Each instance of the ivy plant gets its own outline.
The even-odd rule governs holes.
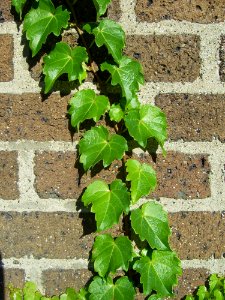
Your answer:
[[[44,0],[12,0],[12,4],[23,22],[23,29],[34,57],[45,47],[46,53],[43,59],[44,93],[48,94],[56,89],[55,83],[63,78],[70,82],[80,85],[86,80],[88,73],[92,73],[97,89],[81,89],[71,95],[68,112],[72,127],[79,130],[82,125],[82,136],[78,143],[79,158],[85,173],[98,167],[107,168],[116,160],[121,160],[121,175],[111,182],[96,180],[85,189],[81,201],[95,216],[98,235],[95,239],[91,254],[91,258],[95,275],[90,284],[79,292],[69,288],[64,295],[48,298],[37,292],[34,284],[28,282],[22,290],[11,288],[11,299],[18,300],[26,299],[40,300],[73,300],[77,299],[104,300],[132,300],[139,289],[147,299],[158,299],[173,295],[173,289],[181,272],[180,261],[169,245],[170,231],[167,214],[158,202],[151,200],[140,206],[138,201],[141,197],[145,197],[156,188],[156,174],[152,166],[130,157],[133,148],[138,146],[147,151],[149,140],[155,139],[165,155],[164,145],[167,136],[165,115],[158,107],[148,104],[142,105],[138,98],[139,87],[144,84],[144,76],[140,62],[124,55],[125,43],[125,32],[118,23],[105,17],[111,0],[62,0],[58,1]],[[61,39],[62,33],[75,28],[79,37],[77,47],[72,47]],[[113,236],[109,233],[100,234],[104,230],[108,230],[118,223],[122,224],[121,235]],[[89,21],[82,21],[82,6],[87,4],[92,15]],[[86,128],[87,120],[94,126]]]

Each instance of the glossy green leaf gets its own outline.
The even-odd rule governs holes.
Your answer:
[[[120,278],[114,283],[112,279],[110,278],[104,279],[100,277],[95,277],[93,281],[91,283],[89,287],[89,291],[91,294],[89,300],[134,300],[135,292],[134,288],[132,284],[126,276],[125,276],[121,278]]]
[[[166,129],[167,127],[166,119],[165,115],[158,107],[150,105],[151,104],[147,104],[140,107],[140,109],[134,109],[129,111],[125,117],[125,123],[130,135],[144,148],[147,146],[147,140],[152,137],[156,139],[159,144],[162,148],[167,137]]]
[[[207,288],[204,286],[200,286],[198,289],[197,293],[198,299],[199,300],[204,300],[206,296],[208,298],[207,296],[208,294]]]
[[[110,165],[113,160],[122,158],[124,154],[128,149],[127,143],[125,139],[121,136],[116,134],[110,134],[106,128],[102,126],[99,126],[85,132],[84,136],[79,143],[80,161],[83,165],[85,171],[96,165],[99,161],[103,160],[103,166],[106,167]]]
[[[149,165],[145,163],[142,164],[136,160],[130,159],[126,162],[126,170],[128,174],[126,178],[128,180],[126,181],[131,181],[131,196],[132,202],[133,204],[137,202],[142,196],[150,194],[149,193],[149,192],[154,190],[156,186],[156,173],[153,168]]]
[[[123,56],[119,63],[119,66],[110,64],[105,62],[106,63],[101,64],[101,70],[103,71],[107,70],[111,75],[112,79],[111,78],[111,83],[113,86],[117,85],[117,84],[121,86],[122,91],[122,95],[129,101],[136,96],[135,94],[139,89],[139,85],[144,83],[144,80],[142,68],[139,62],[136,61],[126,56]]]
[[[86,71],[85,64],[88,60],[88,56],[85,48],[79,46],[74,48],[70,48],[67,44],[63,42],[59,42],[52,51],[48,55],[44,57],[44,61],[45,65],[44,64],[43,72],[45,76],[45,93],[49,92],[53,86],[57,78],[58,78],[63,74],[67,74],[69,81],[73,81],[78,79],[80,83],[85,79],[87,75]]]
[[[62,6],[58,6],[56,10],[51,0],[39,0],[38,8],[30,10],[26,15],[24,19],[24,25],[23,30],[26,31],[26,36],[29,41],[29,45],[32,51],[32,56],[36,55],[46,41],[49,34],[52,33],[56,36],[60,35],[62,29],[67,27],[70,15],[70,14],[67,10],[62,8]]]
[[[170,235],[170,230],[168,222],[168,218],[167,214],[163,209],[161,205],[155,202],[151,201],[141,206],[141,208],[134,209],[131,213],[131,224],[136,234],[138,234],[142,241],[146,240],[153,249],[155,248],[159,250],[166,250],[170,249],[168,239]]]
[[[110,228],[114,224],[118,223],[120,215],[124,212],[128,213],[130,202],[130,195],[124,183],[120,180],[114,180],[109,186],[103,181],[98,180],[89,185],[85,191],[82,197],[82,202],[83,200],[85,207],[92,203],[91,211],[95,213],[95,217],[97,224],[97,230],[104,230]]]
[[[94,268],[97,273],[102,277],[111,272],[115,273],[118,268],[122,268],[123,270],[127,270],[129,263],[132,259],[132,247],[131,242],[128,238],[124,236],[120,236],[115,239],[112,238],[110,234],[103,234],[96,237],[93,247],[92,254],[92,261],[94,261]]]
[[[173,294],[173,286],[177,284],[177,278],[181,273],[180,261],[177,257],[175,253],[170,251],[162,251],[154,250],[152,253],[152,257],[145,256],[136,261],[133,267],[141,276],[140,280],[143,285],[143,290],[145,295],[150,294],[153,290],[158,292],[161,297],[172,296]]]
[[[97,46],[100,47],[104,45],[107,49],[109,53],[110,54],[111,54],[115,61],[119,63],[119,62],[122,58],[122,51],[125,45],[125,34],[122,28],[119,24],[114,21],[106,19],[99,21],[98,27],[97,25],[92,31],[95,37],[95,41]]]
[[[105,14],[106,11],[109,3],[112,1],[110,0],[93,0],[93,2],[95,6],[97,13],[97,17],[101,16],[101,15]]]
[[[124,113],[120,105],[118,104],[113,104],[110,109],[109,114],[111,122],[112,121],[120,122],[124,117]]]
[[[92,119],[96,122],[100,119],[101,115],[102,115],[108,110],[110,106],[108,97],[100,95],[101,96],[95,94],[94,90],[88,89],[84,90],[82,90],[78,92],[74,95],[70,101],[70,108],[68,112],[71,116],[71,125],[74,127],[79,126],[80,123],[88,119]]]
[[[25,4],[27,1],[28,0],[12,0],[12,5],[14,6],[17,13],[21,15],[20,16],[21,18],[23,8]]]

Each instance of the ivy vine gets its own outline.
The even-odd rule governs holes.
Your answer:
[[[85,172],[101,164],[106,168],[115,160],[122,160],[122,179],[117,179],[109,184],[102,180],[96,180],[87,187],[81,198],[83,205],[89,208],[94,213],[98,232],[112,228],[113,224],[118,224],[121,220],[129,229],[124,230],[121,236],[114,237],[108,233],[98,235],[95,239],[92,250],[91,255],[95,276],[89,285],[77,293],[72,289],[68,289],[66,294],[49,298],[42,296],[36,289],[35,285],[31,283],[25,285],[25,294],[20,290],[11,288],[11,297],[15,300],[27,299],[44,300],[48,299],[73,300],[77,299],[104,300],[134,300],[138,287],[148,299],[154,300],[173,295],[173,286],[177,284],[177,279],[181,272],[180,261],[175,252],[171,250],[169,243],[170,231],[167,214],[158,202],[151,200],[135,209],[133,205],[138,204],[141,197],[145,197],[156,188],[156,173],[150,165],[128,157],[136,142],[142,149],[147,150],[149,139],[155,139],[165,154],[164,145],[166,138],[166,118],[164,114],[158,107],[148,104],[143,105],[139,102],[137,94],[144,81],[143,70],[139,62],[126,56],[123,52],[125,45],[125,34],[121,26],[116,22],[105,17],[110,0],[89,0],[90,7],[95,7],[95,17],[88,22],[81,22],[79,6],[84,0],[63,0],[59,1],[43,0],[12,0],[12,4],[23,21],[23,30],[26,35],[33,57],[39,53],[45,43],[50,40],[52,36],[60,37],[65,30],[75,29],[79,36],[79,45],[75,47],[59,40],[43,58],[44,93],[48,94],[53,90],[56,81],[64,76],[70,83],[75,81],[81,84],[87,77],[88,72],[92,73],[98,90],[84,89],[77,91],[70,100],[68,112],[73,127],[79,130],[81,124],[85,129],[85,121],[91,119],[96,123],[103,118],[113,125],[114,132],[102,125],[97,125],[83,131],[83,135],[78,144],[79,158]],[[124,275],[114,277],[118,270],[123,271]],[[110,95],[113,90],[117,95],[112,99]],[[95,57],[98,51],[101,59]]]

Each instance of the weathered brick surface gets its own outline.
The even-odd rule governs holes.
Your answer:
[[[142,22],[142,21],[151,22],[156,22],[169,19],[180,20],[180,21],[184,20],[192,22],[201,23],[214,23],[221,22],[225,20],[224,12],[225,8],[225,4],[223,0],[217,0],[207,1],[209,0],[195,1],[191,0],[191,1],[182,0],[178,2],[174,0],[164,0],[160,1],[148,0],[137,0],[135,11],[136,11],[137,21]]]
[[[177,140],[182,139],[185,141],[210,141],[216,138],[225,143],[225,104],[224,106],[225,95],[216,95],[170,94],[162,94],[156,97],[156,105],[160,107],[165,113],[167,117],[168,127],[168,135],[171,140]]]
[[[15,151],[5,152],[7,151],[0,151],[0,198],[6,199],[7,200],[11,200],[15,199],[19,197],[19,192],[17,183],[18,181],[18,169],[17,156],[17,152]]]
[[[108,7],[107,16],[110,19],[112,19],[116,21],[119,21],[120,16],[121,18],[121,13],[120,4],[119,0],[115,0],[111,1],[111,2]]]
[[[221,41],[219,53],[220,55],[220,62],[219,69],[220,77],[221,81],[225,82],[225,36],[223,36],[225,35],[221,36]]]
[[[0,7],[0,23],[6,21],[11,21],[13,20],[13,16],[12,16],[10,11],[11,9],[11,0],[1,0]]]
[[[60,258],[66,259],[73,258],[83,258],[87,259],[93,244],[94,238],[94,234],[90,234],[96,229],[93,215],[88,213],[84,214],[59,212],[52,213],[36,212],[27,213],[7,212],[0,212],[0,229],[1,235],[0,246],[2,257],[5,258],[13,257],[18,258],[25,256],[32,256],[38,259],[42,257],[55,259]],[[114,234],[118,234],[118,229],[116,226],[111,232]]]
[[[64,153],[60,152],[44,152],[40,153],[36,152],[34,172],[36,176],[35,187],[37,192],[41,198],[78,198],[85,187],[94,180],[99,179],[105,180],[109,183],[117,177],[121,178],[120,170],[121,162],[117,161],[113,162],[111,166],[105,170],[99,170],[95,176],[93,172],[86,175],[82,174],[82,168],[80,165],[79,172],[77,168],[79,165],[76,159],[76,154],[71,152]],[[155,164],[149,155],[142,155],[138,158],[141,162],[145,162],[154,166],[157,172],[158,186],[157,190],[153,194],[154,197],[185,198],[205,198],[210,196],[209,176],[210,168],[207,157],[207,155],[187,155],[170,151],[165,159],[162,155],[158,156]]]
[[[141,36],[132,35],[127,37],[127,44],[125,52],[127,55],[139,60],[143,67],[146,81],[156,81],[173,82],[180,81],[184,82],[193,81],[199,76],[200,70],[201,60],[199,56],[200,43],[198,37],[194,35],[181,35],[167,36],[163,35],[159,36]]]
[[[66,288],[69,287],[75,288],[77,291],[86,285],[88,281],[92,276],[92,272],[88,270],[84,269],[72,270],[61,270],[63,269],[56,270],[52,269],[54,270],[47,270],[43,272],[42,279],[43,285],[45,289],[46,295],[52,296],[53,295],[58,295],[64,292],[65,292]]]
[[[0,34],[0,51],[1,55],[0,64],[0,81],[5,82],[10,81],[12,80],[14,75],[13,66],[13,51],[14,53],[13,46],[13,39],[12,35],[6,34]]]
[[[10,283],[11,284],[15,287],[22,288],[25,281],[25,275],[24,270],[20,269],[14,269],[0,268],[0,299],[3,300],[9,300],[9,291],[7,287]]]
[[[171,240],[172,247],[177,251],[178,255],[181,259],[208,259],[212,257],[217,258],[222,258],[225,252],[225,216],[224,212],[181,212],[177,213],[169,214],[170,223],[172,230],[173,234]]]
[[[54,140],[71,141],[71,134],[68,128],[69,121],[66,116],[67,108],[67,104],[69,97],[59,97],[61,95],[53,94],[44,100],[40,94],[30,94],[25,94],[20,95],[6,94],[0,94],[0,116],[1,120],[0,125],[0,140],[9,141],[23,139],[30,140],[43,141]]]

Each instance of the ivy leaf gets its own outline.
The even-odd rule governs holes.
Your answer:
[[[135,292],[134,288],[132,284],[126,276],[119,278],[114,284],[113,281],[109,276],[106,280],[102,278],[97,276],[98,277],[94,277],[94,279],[91,283],[89,287],[89,291],[91,294],[88,300],[134,300]]]
[[[151,257],[146,256],[139,259],[141,260],[136,261],[133,267],[141,276],[140,280],[143,285],[143,290],[145,295],[151,294],[152,290],[156,291],[163,297],[168,296],[172,296],[173,292],[172,290],[173,286],[177,284],[177,276],[182,274],[181,273],[180,261],[174,252],[170,251],[162,251],[154,250]]]
[[[147,104],[142,106],[138,109],[133,109],[129,111],[125,117],[125,123],[130,135],[139,143],[141,147],[145,148],[147,146],[147,142],[148,138],[152,137],[156,139],[159,144],[162,148],[167,137],[166,128],[167,127],[165,114],[157,107]]]
[[[82,90],[78,92],[74,95],[70,101],[70,108],[68,112],[71,116],[71,125],[74,127],[78,126],[79,128],[79,124],[87,119],[93,119],[96,123],[104,113],[108,110],[110,106],[108,97],[100,95],[99,97],[94,91],[95,90],[87,89],[86,90]]]
[[[43,59],[45,64],[43,70],[44,75],[45,73],[45,93],[48,93],[53,86],[57,78],[63,74],[68,74],[69,81],[73,81],[78,79],[80,83],[86,78],[87,72],[86,74],[85,64],[88,60],[88,56],[85,48],[79,46],[74,48],[70,48],[67,44],[63,42],[59,42],[51,52]]]
[[[28,0],[12,0],[12,5],[14,6],[17,13],[20,14],[20,18],[21,18],[22,12],[24,6],[27,1]]]
[[[89,185],[82,196],[82,200],[85,206],[87,206],[92,203],[91,211],[95,213],[95,218],[97,222],[97,230],[99,231],[104,230],[110,228],[114,224],[118,223],[120,215],[122,214],[122,212],[128,213],[129,209],[130,200],[130,196],[124,183],[120,180],[114,180],[109,186],[103,181],[98,180]]]
[[[79,150],[81,155],[80,160],[84,167],[85,171],[97,164],[99,161],[103,160],[103,164],[104,168],[111,164],[113,160],[122,158],[124,154],[128,149],[127,142],[125,138],[119,135],[115,134],[110,135],[106,128],[102,126],[99,126],[85,132],[84,137],[80,140],[79,145]]]
[[[126,56],[123,56],[120,61],[119,63],[119,67],[105,62],[101,65],[101,70],[103,71],[107,70],[111,75],[112,76],[111,83],[114,86],[118,84],[121,86],[122,90],[122,96],[124,96],[127,100],[128,101],[135,97],[135,93],[139,90],[139,84],[143,84],[144,82],[142,67],[139,62],[136,61]]]
[[[140,208],[135,209],[131,213],[131,224],[136,234],[138,234],[142,241],[147,240],[151,248],[155,248],[159,250],[170,250],[168,239],[170,234],[170,230],[168,222],[168,218],[167,214],[163,209],[161,205],[152,201],[145,204]]]
[[[113,121],[120,122],[124,117],[124,113],[120,105],[118,104],[112,104],[112,105],[109,112],[110,120]]]
[[[111,54],[115,61],[119,63],[119,62],[122,58],[122,51],[125,45],[125,34],[121,26],[117,23],[115,21],[104,19],[99,22],[98,26],[95,26],[93,30],[92,29],[92,34],[94,34],[95,38],[96,45],[99,47],[105,45],[109,53]],[[90,32],[90,27],[89,30],[86,30]],[[84,29],[86,28],[85,26]]]
[[[97,18],[98,18],[106,12],[108,4],[112,1],[110,0],[93,0],[93,2],[95,6],[97,13]]]
[[[156,173],[153,168],[149,165],[144,163],[142,164],[136,160],[130,159],[126,161],[126,170],[128,173],[127,178],[126,176],[127,181],[131,181],[131,195],[132,203],[136,203],[142,196],[147,195],[149,194],[150,190],[152,191],[155,189],[156,185]]]
[[[210,296],[209,295],[207,289],[205,286],[199,286],[197,293],[198,299],[200,300],[204,300],[205,298],[207,299],[208,297],[206,298],[206,296]]]
[[[94,268],[97,273],[102,277],[111,272],[115,273],[118,268],[122,268],[124,270],[128,270],[129,263],[132,259],[132,247],[131,242],[128,238],[124,236],[120,236],[115,239],[114,240],[110,234],[103,234],[96,237],[93,247],[92,254],[92,261],[94,261]]]
[[[60,35],[62,29],[67,27],[70,14],[66,9],[63,10],[62,6],[55,8],[51,0],[39,0],[39,4],[37,9],[31,9],[24,19],[24,26],[23,28],[26,32],[26,36],[29,41],[30,39],[29,45],[32,50],[32,55],[35,56],[41,48],[42,44],[44,44],[49,34],[52,33],[56,36]]]
[[[38,291],[37,290],[36,284],[32,282],[26,282],[24,287],[23,290],[24,296],[24,300],[38,300],[42,299],[42,296],[40,292]]]

